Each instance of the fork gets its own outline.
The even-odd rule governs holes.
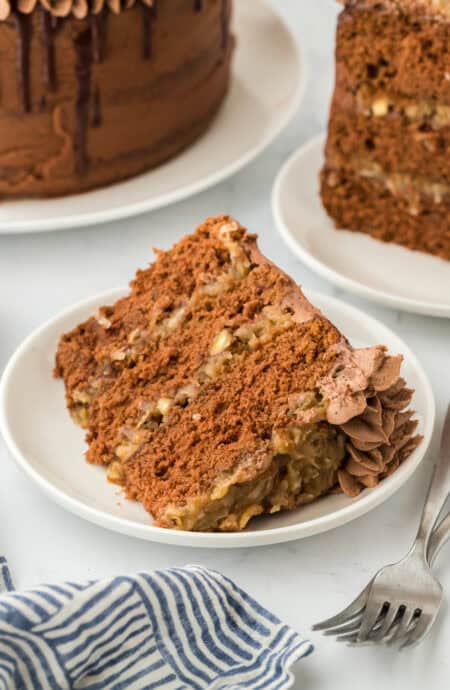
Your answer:
[[[346,641],[351,644],[356,642],[356,633],[359,628],[369,594],[373,579],[355,600],[351,604],[338,614],[327,620],[313,626],[313,630],[323,631],[325,635],[336,635],[338,641]],[[428,551],[428,562],[433,565],[443,547],[450,538],[450,512],[442,520],[431,536]]]
[[[325,635],[336,635],[338,640],[354,645],[381,643],[398,644],[401,649],[418,644],[430,630],[438,614],[443,598],[442,587],[432,573],[430,567],[450,535],[450,512],[433,533],[433,528],[439,517],[450,491],[450,409],[449,405],[443,431],[439,460],[436,464],[422,514],[420,525],[414,544],[406,556],[396,564],[386,566],[380,570],[356,599],[340,613],[314,626],[312,630],[323,631]]]

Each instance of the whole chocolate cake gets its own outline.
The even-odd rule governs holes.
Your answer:
[[[450,135],[450,4],[447,0],[347,0],[338,22],[336,57],[336,86],[331,109],[325,164],[322,175],[322,201],[338,227],[367,233],[378,239],[435,255],[450,260],[450,161],[448,154]]]
[[[231,531],[243,529],[253,516],[292,509],[310,502],[334,489],[353,497],[392,474],[420,442],[409,404],[413,394],[400,375],[402,356],[390,356],[383,346],[353,349],[336,327],[306,299],[298,285],[257,250],[256,238],[230,217],[220,216],[208,220],[169,251],[157,253],[156,262],[136,275],[128,295],[61,337],[57,353],[55,375],[64,379],[68,408],[75,422],[87,430],[87,460],[108,467],[108,479],[123,486],[128,496],[140,500],[160,526],[174,529]]]
[[[233,42],[229,32],[231,0],[43,0],[0,0],[1,97],[0,102],[0,198],[64,195],[83,191],[122,180],[153,167],[175,155],[199,137],[211,123],[227,91]]]

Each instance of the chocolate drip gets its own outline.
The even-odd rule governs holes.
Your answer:
[[[32,30],[31,17],[27,15],[16,12],[14,16],[15,23],[18,36],[17,43],[17,81],[18,95],[24,112],[31,112],[30,79],[30,50]]]
[[[97,86],[94,91],[93,104],[93,108],[92,127],[96,128],[100,127],[102,123],[101,96],[99,87]]]
[[[199,12],[203,10],[204,8],[204,0],[194,0],[194,11]]]
[[[89,106],[91,91],[91,69],[93,56],[92,43],[92,34],[91,27],[78,35],[74,40],[74,44],[77,56],[75,69],[78,86],[78,94],[76,104],[75,132],[74,141],[75,165],[76,171],[79,175],[83,174],[86,170],[88,163],[86,150],[87,146],[87,130],[89,122]]]
[[[102,11],[99,15],[90,15],[91,28],[92,34],[92,50],[94,62],[98,64],[102,62],[105,54],[106,36],[106,31],[107,13],[104,7]]]
[[[221,21],[222,43],[222,48],[225,53],[228,47],[229,31],[229,4],[228,0],[222,0],[221,13]]]
[[[62,22],[59,17],[57,17],[53,15],[51,15],[51,27],[54,32],[56,32],[60,27],[61,29]]]
[[[151,7],[144,5],[142,6],[143,14],[143,42],[142,53],[144,59],[149,59],[152,57],[153,49],[153,23],[158,14],[159,8],[159,1],[155,0]]]
[[[54,33],[56,30],[56,26],[52,20],[51,15],[41,7],[40,13],[41,29],[41,36],[43,47],[43,56],[44,60],[43,67],[43,81],[45,87],[52,91],[56,90],[57,83],[56,76],[55,56],[54,51]]]

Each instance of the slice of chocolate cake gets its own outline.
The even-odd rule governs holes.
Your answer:
[[[450,7],[448,0],[346,0],[338,24],[336,54],[336,86],[331,108],[325,166],[322,173],[322,201],[339,228],[367,233],[378,239],[435,255],[450,260],[450,163],[447,157],[450,135]]]
[[[409,406],[412,394],[400,376],[401,356],[390,357],[383,346],[354,350],[341,334],[303,295],[298,285],[258,251],[255,238],[228,216],[211,218],[167,252],[157,252],[157,261],[136,275],[128,295],[61,338],[56,358],[56,375],[64,378],[68,407],[75,421],[87,429],[88,461],[108,466],[108,479],[122,485],[129,497],[139,500],[162,527],[190,530],[241,530],[254,515],[295,508],[338,487],[352,497],[366,487],[372,487],[394,471],[419,443]]]

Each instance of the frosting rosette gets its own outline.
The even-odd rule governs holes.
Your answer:
[[[54,17],[63,18],[71,15],[78,19],[83,19],[89,14],[97,15],[105,7],[115,14],[117,14],[132,7],[137,1],[149,7],[155,6],[155,0],[17,0],[15,5],[16,11],[22,14],[29,14],[33,12],[38,5]],[[11,0],[0,0],[0,21],[6,20],[10,15],[12,11]]]
[[[402,356],[389,356],[385,347],[381,346],[352,350],[346,343],[339,346],[335,365],[327,376],[319,382],[318,388],[323,399],[326,403],[326,418],[329,423],[339,426],[346,437],[347,457],[338,473],[339,488],[346,494],[355,497],[366,487],[375,487],[380,480],[394,472],[400,464],[420,443],[421,437],[415,434],[418,422],[413,419],[413,411],[406,410],[412,399],[413,393],[400,375]]]

